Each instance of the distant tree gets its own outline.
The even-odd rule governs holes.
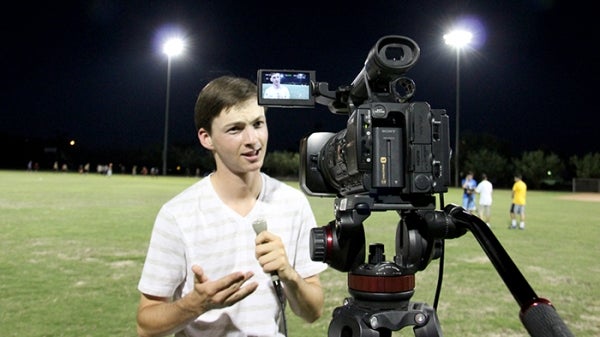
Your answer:
[[[171,146],[169,154],[173,158],[169,161],[173,164],[169,166],[174,166],[179,167],[180,173],[188,175],[193,175],[196,169],[201,161],[201,153],[199,148],[195,145],[175,145]]]
[[[470,152],[466,155],[465,163],[464,166],[467,171],[473,171],[478,182],[481,178],[481,174],[485,173],[490,181],[495,184],[497,183],[501,185],[507,185],[510,178],[507,174],[509,168],[508,159],[494,150],[484,148],[479,150]]]
[[[283,151],[273,151],[275,152],[270,152],[266,155],[265,160],[263,167],[263,171],[274,177],[282,177],[286,178],[291,177],[298,178],[299,168],[299,153],[295,152]]]
[[[162,156],[162,149],[160,145],[154,145],[156,146],[151,146],[147,148],[142,149],[141,152],[133,162],[132,164],[137,166],[141,168],[143,166],[151,167],[160,165]]]
[[[211,152],[203,148],[200,152],[198,160],[198,164],[197,168],[199,168],[201,172],[201,175],[204,175],[213,171],[216,170],[216,165],[215,160]]]
[[[181,174],[195,175],[196,169],[200,170],[201,175],[203,175],[214,170],[215,166],[213,158],[209,151],[196,144],[191,144],[189,145],[179,145],[171,147],[170,156],[173,159],[170,159],[170,166],[181,166]]]
[[[499,186],[512,186],[512,177],[510,159],[511,155],[510,144],[504,140],[500,139],[493,135],[484,133],[474,133],[470,131],[465,131],[461,137],[461,155],[459,159],[459,163],[462,174],[468,171],[473,171],[476,177],[482,173],[486,173],[491,182]]]
[[[580,158],[576,156],[570,157],[570,162],[575,168],[576,178],[600,178],[600,153],[587,153],[584,157]]]
[[[560,158],[555,153],[545,154],[541,149],[536,151],[524,152],[520,159],[515,159],[514,167],[515,171],[521,173],[525,182],[534,189],[539,189],[543,183],[550,184],[554,184],[561,180],[562,173],[565,168]]]

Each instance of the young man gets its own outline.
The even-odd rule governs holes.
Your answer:
[[[475,189],[475,191],[479,196],[479,217],[490,227],[491,211],[491,207],[493,199],[492,197],[493,191],[493,185],[488,179],[487,175],[484,173],[481,175],[482,179],[479,183]]]
[[[208,84],[200,93],[195,106],[195,121],[198,138],[202,146],[212,152],[216,165],[216,170],[163,205],[156,219],[144,267],[138,287],[141,293],[137,317],[139,336],[163,336],[174,333],[178,336],[282,336],[277,322],[281,317],[272,275],[279,276],[287,302],[294,313],[310,323],[321,316],[324,299],[318,274],[327,268],[325,264],[310,260],[309,245],[310,229],[317,225],[306,197],[299,191],[260,172],[267,149],[268,132],[264,107],[257,105],[257,87],[248,80],[231,77],[220,77]],[[266,221],[268,228],[256,235],[252,224],[261,218]]]
[[[526,198],[527,188],[526,184],[522,180],[522,176],[518,173],[514,178],[514,183],[512,189],[512,202],[510,210],[511,224],[510,229],[517,229],[517,214],[519,218],[519,229],[525,229],[525,212]]]

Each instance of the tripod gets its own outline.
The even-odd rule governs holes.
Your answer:
[[[456,205],[448,205],[443,210],[417,209],[403,205],[397,207],[401,217],[396,234],[396,255],[393,262],[386,262],[382,243],[370,245],[368,262],[364,264],[364,233],[363,222],[377,206],[357,200],[345,201],[343,208],[336,199],[336,220],[329,223],[327,227],[314,230],[311,242],[312,260],[324,261],[340,271],[348,271],[348,289],[351,296],[345,299],[344,304],[334,310],[327,337],[390,337],[392,332],[412,325],[415,337],[443,337],[436,310],[425,303],[409,301],[414,292],[414,273],[425,269],[431,260],[442,256],[443,240],[460,237],[468,231],[472,232],[520,307],[520,319],[531,336],[572,337],[571,333],[549,301],[538,297],[490,229],[483,221]]]

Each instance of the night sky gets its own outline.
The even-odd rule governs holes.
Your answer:
[[[451,135],[454,139],[456,80],[456,53],[443,42],[443,35],[459,22],[467,22],[475,35],[474,43],[461,54],[460,91],[461,95],[460,120],[461,134],[488,134],[510,144],[512,152],[542,149],[566,156],[600,151],[598,132],[600,122],[597,95],[600,55],[596,46],[597,30],[590,5],[578,5],[573,1],[532,0],[524,1],[453,1],[368,1],[361,5],[350,5],[349,0],[324,6],[325,1],[269,2],[265,1],[106,1],[15,3],[16,8],[3,10],[2,28],[4,86],[0,93],[0,136],[16,139],[75,139],[77,146],[93,153],[93,149],[137,149],[163,145],[167,60],[161,49],[161,40],[173,31],[184,37],[187,42],[186,54],[172,61],[169,142],[175,144],[196,143],[192,109],[198,92],[209,80],[221,75],[237,75],[255,80],[258,68],[315,69],[317,81],[329,83],[331,89],[350,84],[362,68],[368,53],[378,39],[386,35],[403,35],[415,40],[421,48],[421,58],[406,75],[416,81],[415,101],[428,101],[433,108],[446,108],[451,119]],[[347,116],[332,115],[323,105],[312,109],[271,109],[268,114],[271,150],[297,150],[300,138],[314,131],[338,131],[344,128]]]

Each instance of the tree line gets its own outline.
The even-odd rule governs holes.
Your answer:
[[[510,152],[510,144],[485,135],[466,135],[461,138],[459,165],[459,177],[463,177],[467,172],[472,171],[479,180],[484,172],[496,187],[512,187],[514,173],[520,173],[531,189],[570,189],[572,178],[587,178],[600,179],[600,152],[590,153],[579,156],[562,156],[552,151],[539,149],[515,154]],[[12,159],[13,163],[6,163],[1,167],[8,168],[25,167],[27,162],[32,161],[39,164],[41,169],[50,169],[53,162],[68,163],[68,168],[76,168],[86,163],[97,164],[112,164],[123,169],[118,172],[130,172],[133,166],[161,167],[162,149],[159,145],[136,150],[118,150],[112,149],[94,150],[84,149],[67,145],[54,147],[55,151],[46,152],[38,142],[29,148],[14,146],[15,151],[10,151],[6,157]],[[173,144],[168,151],[168,175],[188,175],[203,176],[214,170],[214,162],[211,154],[197,144]],[[294,179],[298,179],[300,158],[297,151],[284,151],[279,150],[268,152],[262,170],[273,176]],[[449,165],[454,169],[454,158]],[[449,186],[457,184],[453,180]],[[451,178],[456,175],[451,171]]]
[[[519,157],[509,157],[493,149],[483,148],[464,152],[461,164],[461,178],[468,171],[474,172],[476,177],[480,177],[484,172],[496,187],[508,187],[512,186],[514,174],[520,173],[532,189],[570,189],[571,178],[600,178],[600,152],[587,154],[583,156],[572,156],[565,161],[555,153],[538,150],[523,152]],[[288,178],[298,178],[300,157],[298,152],[286,151],[274,151],[268,153],[262,170],[272,176]],[[198,157],[197,149],[175,149],[174,155],[183,166],[200,167],[202,172],[211,172],[214,168],[211,155],[207,153]]]

